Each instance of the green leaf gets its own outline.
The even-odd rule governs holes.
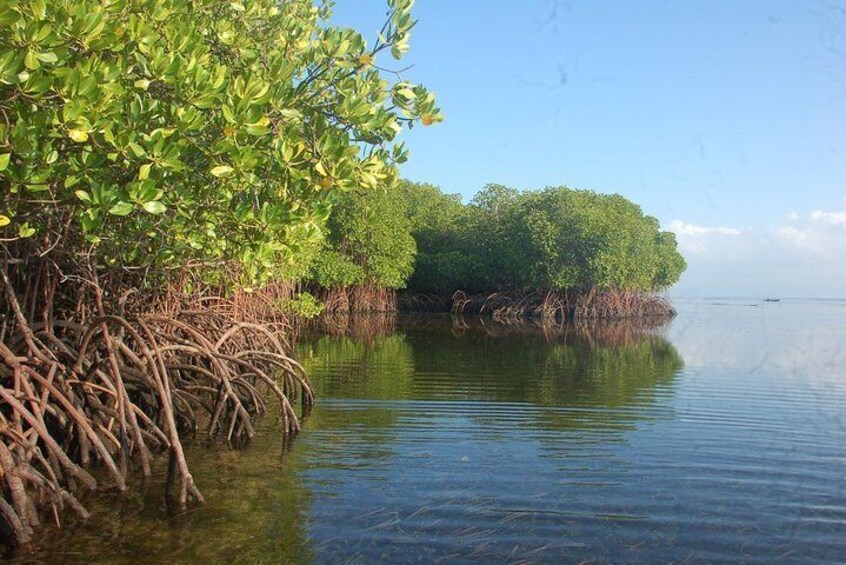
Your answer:
[[[92,203],[92,200],[89,194],[85,191],[81,190],[78,190],[74,192],[75,196],[80,200],[86,203]]]
[[[141,166],[139,170],[138,176],[139,180],[148,180],[152,165],[148,163]]]
[[[258,136],[265,135],[271,131],[270,128],[259,126],[253,126],[251,125],[246,127],[246,130],[249,135]]]
[[[76,129],[70,129],[68,132],[69,137],[74,141],[78,143],[82,143],[88,141],[89,137],[87,132],[83,130],[74,128]]]
[[[0,214],[0,227],[3,227],[7,225],[11,222],[10,218],[4,215]]]
[[[3,153],[5,154],[0,154],[0,172],[5,171],[9,165],[10,161],[11,154],[9,153]]]
[[[33,70],[40,68],[40,63],[34,51],[28,50],[24,60],[26,68]]]
[[[36,230],[28,225],[28,223],[24,223],[19,226],[18,234],[20,238],[26,238],[30,237],[35,234]]]
[[[131,213],[134,209],[134,205],[130,203],[126,202],[121,202],[109,208],[109,213],[113,215],[120,216],[125,216]]]
[[[210,171],[212,175],[216,177],[223,178],[230,176],[235,171],[231,166],[221,165],[215,167]]]
[[[104,138],[106,141],[112,145],[115,145],[115,139],[112,131],[110,126],[107,126],[103,131]]]
[[[3,7],[5,8],[0,8],[0,25],[11,26],[19,20],[20,16],[18,13],[8,7]]]
[[[150,201],[143,204],[142,206],[148,213],[157,215],[166,212],[166,206],[159,201]]]
[[[224,105],[222,108],[222,112],[224,117],[229,123],[236,124],[238,123],[233,113],[231,107]]]
[[[33,40],[35,43],[39,43],[45,39],[51,34],[52,30],[52,26],[49,24],[44,24],[36,35]]]
[[[35,55],[37,59],[41,62],[48,63],[54,63],[58,61],[58,58],[55,53],[51,52],[44,52],[42,53],[36,53]]]
[[[142,158],[146,157],[146,152],[141,146],[134,142],[130,142],[128,145],[137,158]]]
[[[162,159],[159,163],[162,167],[166,169],[177,170],[181,170],[184,166],[179,160],[175,159]]]

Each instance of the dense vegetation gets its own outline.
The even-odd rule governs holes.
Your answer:
[[[657,220],[644,214],[639,207],[621,196],[558,187],[522,192],[499,185],[488,185],[465,207],[455,197],[442,194],[435,187],[405,183],[403,187],[409,197],[413,231],[419,247],[418,265],[408,287],[418,292],[488,291],[509,288],[554,289],[558,290],[595,288],[602,290],[660,291],[676,283],[686,264],[677,251],[674,235],[660,230]]]
[[[414,121],[427,126],[441,120],[433,95],[384,68],[408,49],[412,0],[388,0],[387,22],[370,45],[358,31],[330,26],[331,3],[308,0],[7,0],[0,5],[0,328],[0,525],[19,543],[30,539],[42,516],[36,509],[68,507],[85,515],[73,493],[78,485],[93,488],[96,482],[84,466],[97,462],[107,470],[108,484],[123,489],[134,465],[148,475],[152,450],[169,452],[175,497],[182,503],[202,499],[184,460],[180,439],[203,425],[209,436],[238,441],[252,436],[251,416],[264,411],[266,390],[278,399],[286,432],[299,428],[291,402],[297,395],[308,405],[312,393],[282,336],[258,323],[278,320],[278,305],[290,302],[291,282],[307,275],[320,255],[333,202],[356,202],[359,194],[392,186],[407,152],[395,136]],[[389,269],[374,253],[372,262],[341,282],[395,284],[407,271],[383,275]],[[372,237],[352,232],[331,241],[365,246]]]
[[[395,189],[370,193],[353,192],[340,195],[335,204],[327,226],[327,236],[311,268],[308,280],[322,290],[321,296],[324,307],[329,311],[383,311],[395,309],[393,289],[404,287],[413,270],[416,246],[402,193]]]
[[[665,303],[652,295],[676,283],[686,264],[677,250],[674,234],[662,231],[656,219],[644,214],[638,206],[623,197],[561,187],[522,192],[499,185],[488,185],[465,206],[457,196],[443,194],[437,187],[403,181],[395,192],[359,194],[334,210],[331,221],[332,234],[314,280],[319,287],[334,288],[362,285],[409,290],[413,297],[405,303],[413,308],[432,303],[415,301],[423,295],[439,297],[439,304],[453,303],[453,308],[490,308],[505,313],[512,305],[511,318],[533,312],[558,318],[576,315],[620,317],[629,315],[666,312]],[[408,276],[416,247],[413,272]]]

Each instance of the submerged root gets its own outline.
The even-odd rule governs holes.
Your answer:
[[[365,343],[372,343],[378,339],[396,332],[397,314],[388,312],[352,316],[347,313],[337,314],[326,314],[307,322],[303,325],[310,329],[315,329],[322,334],[349,337]]]
[[[518,324],[528,319],[536,319],[554,322],[561,322],[569,319],[582,320],[617,320],[639,318],[670,318],[677,314],[669,299],[664,296],[643,292],[616,290],[602,291],[593,288],[583,291],[548,291],[544,293],[534,291],[522,292],[502,292],[485,295],[470,295],[458,290],[452,297],[452,313],[459,315],[471,313],[490,315],[495,321],[506,324]]]
[[[324,308],[324,312],[328,314],[367,313],[375,313],[396,312],[398,308],[396,289],[369,285],[362,285],[346,288],[335,288],[316,292]]]
[[[449,312],[450,308],[449,301],[436,294],[416,293],[406,291],[399,295],[397,301],[397,306],[399,311],[408,312]]]
[[[24,544],[31,540],[44,515],[51,515],[57,520],[64,507],[84,517],[88,514],[72,493],[104,486],[124,490],[133,467],[150,475],[152,453],[169,453],[173,475],[172,493],[181,505],[204,500],[192,477],[183,449],[183,439],[199,434],[240,445],[254,435],[254,418],[268,410],[268,397],[278,403],[284,433],[297,433],[300,422],[292,403],[299,400],[305,411],[315,399],[302,367],[290,355],[290,346],[273,326],[238,321],[228,312],[204,308],[134,316],[104,315],[101,302],[98,316],[85,324],[43,316],[39,322],[24,313],[4,266],[2,273],[5,301],[0,338],[0,518],[15,543]],[[107,472],[100,486],[86,468],[97,464]]]

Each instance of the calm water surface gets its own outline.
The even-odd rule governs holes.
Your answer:
[[[677,301],[679,316],[668,326],[644,332],[628,326],[583,327],[554,332],[533,328],[504,328],[469,320],[457,324],[448,317],[422,316],[387,324],[375,319],[333,326],[331,334],[302,336],[298,348],[319,394],[318,404],[291,446],[280,443],[272,419],[265,420],[258,437],[246,450],[191,448],[190,458],[195,476],[209,503],[186,513],[164,507],[162,484],[154,482],[123,497],[99,494],[85,500],[96,516],[88,522],[46,532],[43,543],[28,560],[59,562],[437,562],[656,562],[677,561],[846,562],[846,301]]]

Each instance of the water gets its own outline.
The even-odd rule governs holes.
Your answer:
[[[272,419],[264,421],[257,439],[244,451],[196,446],[188,454],[197,480],[209,503],[185,513],[165,507],[159,481],[121,497],[100,493],[85,500],[95,518],[45,531],[40,547],[19,561],[82,562],[437,562],[660,562],[673,561],[846,562],[846,301],[677,301],[679,316],[667,327],[645,331],[620,325],[569,329],[563,332],[452,322],[449,317],[419,317],[385,325],[374,319],[344,327],[342,320],[330,335],[308,335],[299,340],[300,353],[318,391],[318,403],[299,437],[289,446],[279,441]]]

